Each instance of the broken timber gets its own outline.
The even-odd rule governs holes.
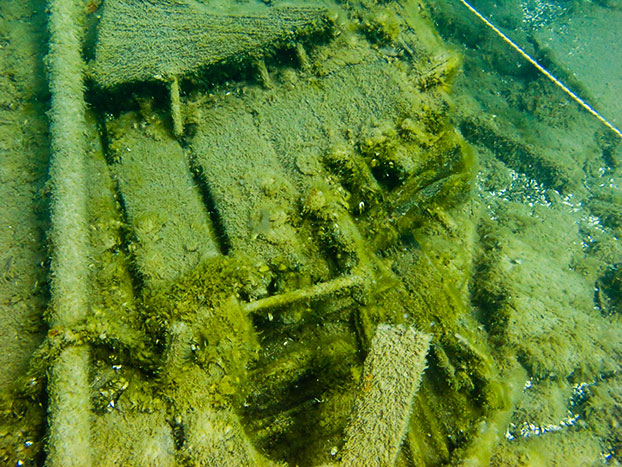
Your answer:
[[[234,14],[216,12],[193,0],[176,1],[170,0],[108,0],[105,4],[99,27],[94,59],[89,65],[90,76],[99,87],[107,88],[130,82],[162,80],[167,81],[195,72],[204,67],[234,58],[262,55],[266,48],[283,45],[300,36],[325,30],[330,24],[326,9],[317,7],[254,8]]]

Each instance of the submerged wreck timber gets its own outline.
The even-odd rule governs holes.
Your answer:
[[[49,0],[50,183],[50,296],[39,316],[48,332],[40,340],[34,332],[19,377],[16,369],[2,403],[1,461],[51,465],[384,466],[486,465],[505,435],[529,375],[515,354],[494,344],[480,320],[469,289],[478,245],[478,210],[471,197],[476,175],[475,155],[449,120],[451,81],[460,66],[460,57],[438,38],[420,1],[326,1],[308,4],[179,0],[107,0],[85,4],[78,0]]]

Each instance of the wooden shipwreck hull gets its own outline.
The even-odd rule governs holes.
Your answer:
[[[524,374],[506,360],[501,370],[471,309],[467,290],[474,228],[464,207],[474,179],[474,155],[448,121],[448,85],[460,61],[435,36],[415,1],[388,2],[380,14],[371,15],[365,2],[336,2],[319,7],[263,6],[245,14],[244,30],[228,31],[242,23],[225,13],[203,16],[208,6],[197,2],[106,0],[84,94],[79,1],[50,1],[50,87],[52,94],[53,179],[51,300],[48,336],[32,359],[27,397],[47,399],[49,431],[45,450],[49,465],[323,465],[432,465],[485,459],[502,434]],[[171,17],[172,25],[160,36],[159,26]],[[127,28],[130,19],[150,29]],[[154,79],[167,85],[139,86]],[[170,34],[188,34],[176,41]]]

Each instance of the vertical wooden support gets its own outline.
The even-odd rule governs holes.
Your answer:
[[[175,76],[170,83],[170,87],[171,113],[173,124],[173,130],[174,136],[178,138],[183,135],[183,120],[181,112],[181,102],[179,84],[179,80],[177,76]]]
[[[51,99],[50,123],[52,158],[50,172],[53,188],[51,240],[53,245],[52,260],[52,310],[49,325],[62,331],[68,330],[85,319],[88,305],[88,270],[87,266],[88,238],[85,173],[85,112],[83,73],[84,65],[81,54],[82,28],[80,18],[85,9],[80,0],[49,0],[49,72]],[[86,345],[76,345],[62,349],[49,374],[49,437],[47,445],[47,466],[91,466],[88,369],[89,352]]]
[[[265,63],[264,59],[258,59],[255,63],[257,70],[258,78],[262,85],[266,89],[274,89],[274,83],[273,83],[268,70]]]
[[[300,65],[303,71],[311,71],[311,63],[307,53],[302,43],[298,42],[296,45],[296,54]]]

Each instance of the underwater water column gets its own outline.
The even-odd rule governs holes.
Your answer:
[[[527,53],[469,3],[465,0],[460,0],[460,2],[488,27],[497,34],[500,38],[517,52],[532,65],[558,87],[562,90],[573,100],[595,117],[618,136],[622,139],[622,131],[615,126],[567,86]]]
[[[51,210],[51,235],[52,247],[51,278],[52,308],[50,319],[51,336],[63,336],[63,347],[51,367],[48,382],[49,404],[49,437],[47,445],[47,466],[86,466],[91,465],[88,374],[88,347],[73,337],[71,329],[86,318],[88,306],[88,235],[85,172],[85,135],[86,131],[83,75],[84,65],[81,55],[81,41],[83,34],[80,18],[85,8],[79,0],[49,0],[49,85],[51,93],[50,126],[52,155],[50,173],[53,190]]]

